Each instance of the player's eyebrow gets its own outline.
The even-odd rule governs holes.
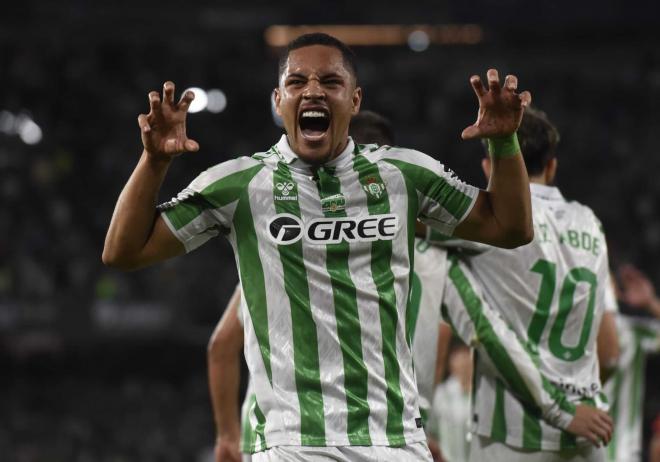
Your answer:
[[[285,79],[296,78],[307,79],[307,76],[300,73],[294,73],[296,72],[288,74],[285,77]]]

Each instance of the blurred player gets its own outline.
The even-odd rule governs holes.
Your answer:
[[[600,223],[589,208],[576,202],[566,201],[557,188],[552,186],[557,167],[556,150],[559,134],[542,111],[530,110],[525,113],[519,135],[531,183],[535,237],[532,243],[514,250],[502,251],[493,247],[470,258],[471,269],[481,284],[487,301],[501,313],[518,336],[522,337],[538,354],[540,371],[565,391],[573,401],[599,404],[600,381],[596,347],[596,338],[605,308],[605,295],[609,282],[607,247]],[[522,404],[500,380],[487,373],[483,355],[477,355],[475,374],[474,429],[476,436],[472,439],[470,460],[515,461],[600,461],[605,459],[605,449],[578,443],[573,436],[546,424],[537,412]],[[450,270],[449,292],[469,306],[474,300],[470,282],[459,266],[455,263]],[[482,165],[487,176],[493,173],[493,165],[485,158]],[[603,420],[599,428],[610,436],[609,423]]]
[[[442,383],[438,385],[435,391],[433,401],[433,412],[430,424],[430,433],[434,435],[439,443],[443,460],[447,462],[460,462],[467,461],[469,456],[469,436],[471,419],[470,406],[470,397],[472,386],[472,359],[470,350],[464,343],[456,343],[449,355],[449,377]]]
[[[646,354],[660,352],[660,301],[652,284],[646,276],[632,265],[624,265],[619,269],[620,291],[620,298],[629,308],[642,310],[651,315],[656,319],[619,314],[617,318],[617,328],[621,353],[615,374],[604,388],[610,404],[610,410],[615,426],[613,438],[607,450],[608,460],[612,462],[640,462],[642,453],[642,431]]]
[[[350,117],[358,112],[363,94],[357,84],[355,58],[344,44],[325,34],[307,34],[290,43],[281,62],[275,106],[287,133],[268,151],[222,163],[199,175],[178,197],[156,209],[157,194],[174,157],[200,147],[186,135],[185,116],[194,95],[188,91],[179,103],[174,102],[174,84],[166,82],[162,97],[156,92],[149,93],[150,112],[139,116],[144,153],[119,198],[106,237],[103,262],[127,270],[144,267],[193,250],[220,233],[227,235],[235,251],[249,322],[245,322],[245,351],[256,397],[250,418],[256,420],[255,461],[318,457],[352,460],[364,457],[403,460],[431,460],[421,426],[410,345],[406,325],[415,220],[419,217],[446,234],[511,248],[528,242],[532,235],[528,182],[515,133],[530,93],[516,94],[517,78],[509,75],[501,87],[496,70],[488,70],[488,90],[476,75],[470,79],[480,105],[477,122],[463,131],[463,139],[488,138],[493,148],[493,174],[486,192],[457,181],[440,163],[419,152],[398,148],[371,149],[354,145],[347,135]]]

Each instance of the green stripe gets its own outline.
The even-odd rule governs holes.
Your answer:
[[[641,408],[641,397],[643,394],[643,389],[644,357],[643,350],[642,352],[641,338],[638,332],[634,330],[634,344],[635,352],[630,371],[632,375],[631,391],[632,395],[630,400],[631,404],[629,411],[629,418],[628,425],[633,426],[638,415],[639,415]]]
[[[258,251],[258,240],[253,220],[248,188],[245,188],[238,202],[234,216],[234,226],[240,276],[242,289],[255,333],[264,365],[269,381],[272,386],[272,375],[270,357],[269,330],[264,272],[263,267]]]
[[[523,448],[531,450],[541,450],[542,430],[540,420],[541,417],[539,413],[534,413],[526,407],[524,407],[523,426]]]
[[[400,386],[400,369],[396,351],[396,335],[398,320],[397,304],[394,289],[394,276],[391,270],[392,246],[391,241],[386,240],[372,241],[371,256],[371,266],[372,276],[379,295],[379,307],[382,341],[382,351],[387,388],[386,395],[388,412],[386,426],[386,432],[390,446],[401,446],[406,444],[403,432],[403,412],[404,404]],[[362,154],[354,157],[354,169],[358,174],[360,184],[365,189],[369,183],[376,183],[384,184],[376,165],[372,164]],[[379,196],[366,192],[368,210],[371,215],[390,213],[389,197],[385,189]]]
[[[571,434],[566,431],[562,430],[560,436],[560,450],[572,449],[577,447],[577,441],[576,436]]]
[[[290,305],[293,338],[295,378],[300,409],[301,422],[300,427],[302,445],[317,446],[325,446],[325,428],[323,398],[321,386],[317,332],[310,305],[308,280],[303,258],[302,241],[300,240],[293,244],[277,245],[283,269],[284,284]],[[280,162],[273,174],[273,194],[276,213],[287,213],[301,217],[298,200],[276,200],[281,193],[276,186],[279,183],[293,182],[294,186],[289,192],[289,198],[298,194],[298,188],[286,164]]]
[[[358,309],[356,288],[351,278],[349,267],[350,246],[345,240],[339,243],[326,245],[326,265],[331,281],[334,303],[334,311],[337,324],[337,332],[342,353],[344,372],[344,384],[348,411],[347,424],[347,431],[349,440],[352,445],[372,445],[368,425],[370,410],[367,398],[368,372],[362,356],[361,327]],[[319,184],[319,195],[321,200],[342,194],[339,179],[324,169],[318,169]],[[347,217],[344,207],[339,207],[335,211],[327,210],[323,214],[327,217]]]
[[[420,416],[422,420],[422,425],[425,429],[428,427],[429,411],[428,409],[422,408],[420,406],[419,410],[420,412]]]
[[[256,435],[250,421],[250,415],[252,410],[256,403],[256,394],[251,394],[247,399],[246,408],[247,410],[242,417],[241,446],[241,452],[250,453],[254,451],[254,448]]]
[[[266,421],[265,417],[258,404],[255,397],[254,411],[255,409],[255,415],[257,419],[257,425],[255,429],[255,433],[254,450],[249,452],[264,451],[267,447],[265,435],[265,425]],[[256,444],[256,439],[257,435],[260,439],[261,443],[258,448]]]
[[[501,442],[506,442],[507,427],[505,409],[504,387],[502,381],[498,378],[496,381],[496,393],[491,432],[491,439]]]
[[[262,164],[258,164],[240,171],[230,174],[215,181],[203,189],[200,193],[196,193],[180,202],[171,208],[165,208],[164,213],[177,231],[188,224],[201,214],[204,210],[222,207],[237,200],[242,195],[248,184],[256,174],[260,170],[265,166]]]
[[[415,186],[416,190],[438,203],[453,216],[457,219],[462,218],[472,203],[473,199],[449,183],[446,179],[432,171],[424,167],[400,160],[390,159],[384,159],[385,161],[394,165],[401,170],[404,174]]]

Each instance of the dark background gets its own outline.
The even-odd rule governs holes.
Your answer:
[[[520,88],[532,90],[534,102],[557,124],[562,136],[558,184],[566,196],[590,205],[603,222],[608,236],[612,266],[632,261],[660,283],[659,145],[660,115],[660,11],[652,2],[500,1],[335,2],[203,1],[187,4],[171,1],[25,1],[3,5],[0,17],[0,461],[207,461],[214,436],[205,378],[205,347],[237,280],[231,247],[220,237],[203,249],[148,270],[127,274],[103,267],[100,260],[104,236],[119,192],[136,164],[141,148],[135,116],[148,110],[147,93],[172,79],[180,90],[188,87],[219,88],[227,95],[227,107],[222,113],[201,112],[188,116],[188,133],[202,145],[201,153],[185,155],[172,166],[160,198],[166,201],[208,166],[236,156],[267,150],[281,136],[271,117],[269,95],[276,82],[277,51],[265,44],[264,31],[272,24],[475,24],[482,28],[482,40],[476,44],[433,44],[421,53],[405,45],[354,47],[360,61],[360,82],[364,92],[363,108],[377,111],[392,119],[399,145],[419,149],[441,160],[468,181],[485,186],[478,165],[483,151],[478,142],[461,142],[459,133],[474,120],[477,104],[468,83],[469,76],[492,67],[519,76]],[[660,360],[648,363],[645,427],[660,409]],[[40,126],[43,137],[36,145],[22,141],[35,131],[27,119]]]

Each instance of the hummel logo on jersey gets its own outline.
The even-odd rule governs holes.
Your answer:
[[[369,177],[366,181],[367,184],[363,185],[363,189],[369,194],[377,199],[380,197],[385,190],[385,186],[384,183],[379,183],[375,177]]]
[[[304,237],[305,241],[312,244],[334,244],[342,242],[367,242],[381,240],[392,240],[396,234],[399,228],[398,216],[393,214],[373,215],[361,217],[321,218],[315,218],[305,225],[297,216],[290,214],[278,214],[269,221],[268,230],[272,241],[281,245],[287,245],[292,244]]]
[[[281,194],[275,194],[275,200],[293,201],[297,200],[297,194],[295,190],[295,183],[288,181],[290,182],[280,182],[276,183],[276,188]]]

